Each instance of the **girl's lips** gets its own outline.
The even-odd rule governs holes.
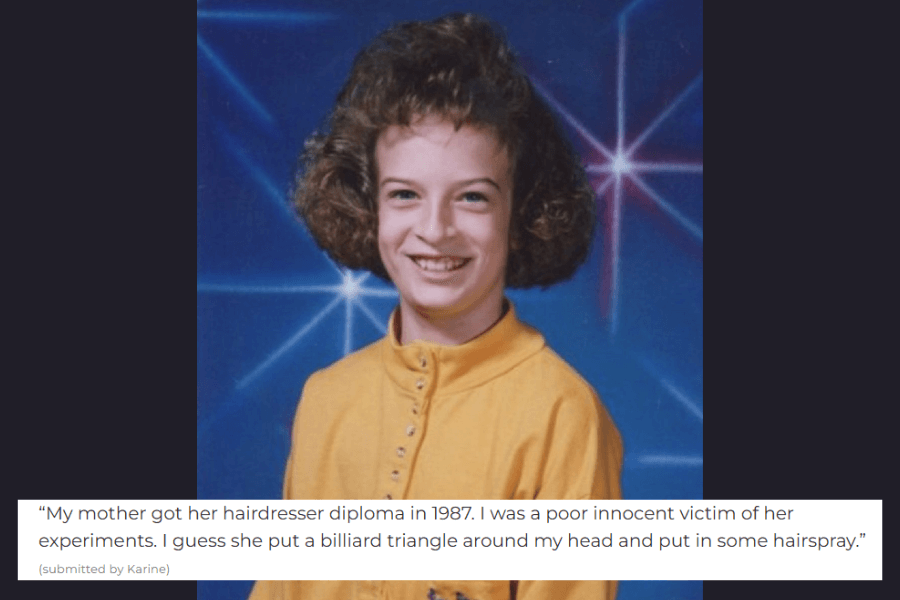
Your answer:
[[[449,256],[437,256],[409,255],[409,257],[417,266],[423,270],[433,272],[445,272],[454,271],[462,267],[472,259]]]

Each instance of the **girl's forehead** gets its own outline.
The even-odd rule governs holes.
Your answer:
[[[376,146],[376,163],[380,168],[411,166],[426,154],[441,160],[464,164],[469,162],[474,166],[487,162],[493,165],[502,165],[504,171],[511,171],[510,155],[493,130],[487,126],[457,125],[452,121],[438,117],[431,116],[418,119],[408,125],[390,125],[379,134]]]
[[[475,135],[498,146],[502,146],[494,128],[488,125],[467,123],[457,124],[454,120],[438,115],[417,116],[409,125],[397,124],[391,125],[382,130],[378,139],[379,143],[389,146],[412,138],[421,137],[426,139],[435,144],[449,144],[453,139],[455,135],[461,132],[465,136]]]

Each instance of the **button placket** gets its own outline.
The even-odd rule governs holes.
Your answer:
[[[384,496],[385,499],[402,498],[408,482],[407,471],[410,467],[408,462],[413,456],[407,456],[409,452],[415,452],[419,441],[415,436],[420,430],[427,411],[430,378],[433,374],[434,360],[427,350],[422,349],[417,355],[413,355],[412,360],[408,365],[411,369],[411,380],[412,402],[409,406],[408,421],[403,426],[401,439],[406,438],[406,442],[400,442],[395,449],[394,467],[387,473],[388,483],[387,488],[392,490]]]
[[[414,435],[420,417],[421,407],[423,403],[427,383],[428,367],[430,363],[429,357],[424,350],[418,355],[418,365],[421,371],[414,383],[417,393],[413,401],[410,411],[413,417],[412,422],[408,424],[405,431],[408,438]]]
[[[422,372],[416,379],[414,384],[416,389],[419,393],[414,400],[411,408],[411,412],[414,418],[412,422],[407,425],[405,429],[405,433],[407,437],[412,437],[416,432],[417,428],[416,426],[420,411],[420,403],[423,399],[425,393],[424,390],[427,384],[427,380],[429,359],[424,352],[418,356],[419,364]]]
[[[400,479],[402,466],[397,465],[390,471],[389,478],[390,482],[389,487],[396,490]],[[398,446],[395,451],[398,458],[402,461],[406,454],[406,448],[403,446]],[[393,498],[393,494],[389,492],[383,498],[389,500]]]

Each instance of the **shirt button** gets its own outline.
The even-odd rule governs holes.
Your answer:
[[[406,436],[410,436],[414,435],[415,431],[415,427],[412,425],[408,425],[406,429]]]
[[[401,447],[398,447],[396,450],[398,457],[403,458],[405,455],[405,448]]]
[[[413,404],[412,409],[412,414],[417,415],[418,415],[418,406],[417,404]]]
[[[390,494],[386,494],[384,497],[384,499],[388,500],[392,500],[392,495]]]
[[[427,361],[425,356],[423,355],[421,356],[420,357],[420,364],[422,368],[425,368],[427,365]]]
[[[397,470],[393,470],[391,474],[391,479],[394,481],[398,481],[400,473]]]
[[[425,385],[425,380],[421,378],[417,380],[415,384],[417,389],[421,390]]]

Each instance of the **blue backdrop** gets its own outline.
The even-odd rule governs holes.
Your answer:
[[[556,112],[584,160],[597,192],[601,219],[590,258],[572,280],[545,290],[511,291],[519,316],[543,332],[551,346],[598,390],[622,434],[626,449],[623,481],[626,498],[696,499],[702,497],[702,265],[703,232],[702,175],[702,2],[698,0],[655,0],[539,3],[490,0],[475,3],[430,0],[360,1],[255,1],[202,0],[198,2],[197,75],[198,92],[197,339],[197,496],[202,499],[263,499],[279,497],[291,423],[299,393],[308,374],[381,337],[397,296],[393,287],[365,273],[347,271],[330,262],[292,215],[286,200],[295,162],[306,136],[321,125],[357,51],[382,29],[399,20],[428,19],[453,11],[476,11],[502,24],[536,86]],[[622,582],[619,599],[702,597],[700,582]],[[246,598],[250,582],[200,582],[198,598],[223,600]]]

